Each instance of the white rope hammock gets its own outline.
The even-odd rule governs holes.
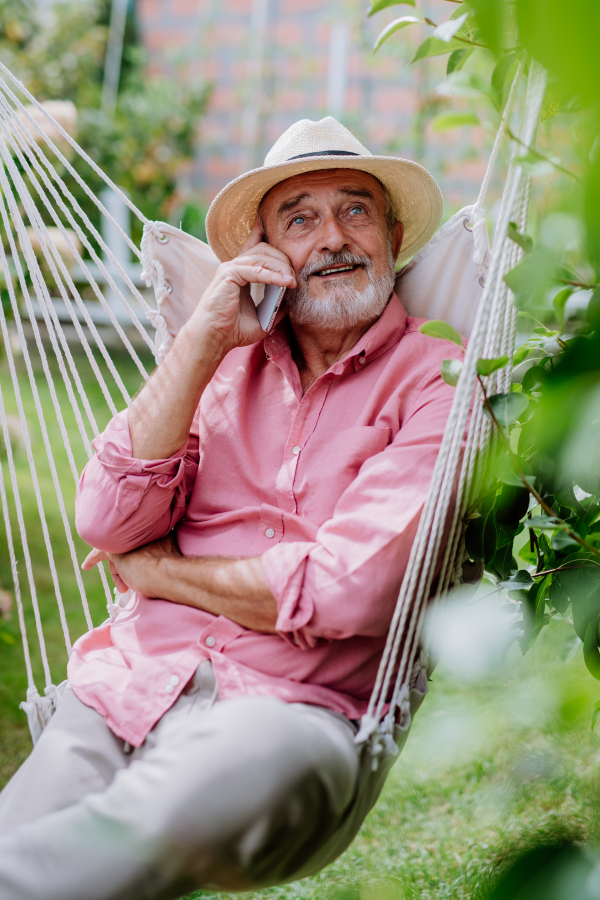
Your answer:
[[[64,449],[75,484],[79,477],[76,460],[92,456],[91,440],[100,432],[57,309],[65,311],[112,416],[120,404],[131,400],[114,358],[107,348],[97,324],[101,317],[109,324],[112,340],[118,339],[144,380],[149,376],[133,343],[151,350],[159,363],[174,337],[166,322],[170,289],[161,262],[152,257],[152,240],[167,244],[172,227],[148,221],[39,102],[0,63],[0,258],[14,323],[9,321],[0,303],[0,326],[19,420],[33,489],[67,653],[71,650],[69,621],[51,541],[39,476],[26,417],[22,391],[28,383],[87,626],[93,626],[47,424],[49,411],[41,400],[38,379],[45,380]],[[522,76],[522,66],[515,78],[481,191],[472,213],[474,261],[486,279],[472,327],[464,365],[402,586],[371,700],[357,740],[368,746],[375,770],[381,757],[395,754],[396,722],[404,730],[410,725],[409,693],[417,673],[428,663],[420,646],[421,629],[436,570],[435,601],[461,582],[464,559],[464,517],[477,494],[477,457],[490,441],[490,422],[477,401],[470,416],[478,358],[513,354],[517,318],[502,277],[520,260],[521,248],[506,237],[509,220],[525,230],[530,182],[517,158],[525,152],[515,144],[490,257],[483,202]],[[0,421],[7,455],[0,469],[0,495],[27,676],[27,700],[23,703],[34,743],[54,712],[57,695],[49,664],[20,488],[3,394],[0,389]],[[73,190],[83,191],[144,267],[144,277],[153,281],[159,309],[152,308],[103,235],[74,197]],[[142,254],[70,161],[74,151],[145,226]],[[545,87],[544,71],[532,62],[518,132],[523,145],[529,146],[534,138]],[[24,604],[30,600],[45,681],[44,696],[40,695],[34,677]],[[73,447],[55,384],[57,368],[76,424],[80,443]],[[510,365],[486,378],[488,394],[510,389]],[[10,329],[16,329],[26,375],[21,381]],[[13,526],[18,534],[28,590],[21,583]],[[104,569],[99,572],[110,613],[115,607]],[[34,343],[43,375],[35,370],[28,342]],[[99,281],[120,301],[119,311],[107,300]],[[59,296],[52,298],[46,282],[56,286]],[[26,337],[23,320],[28,321],[31,337]]]

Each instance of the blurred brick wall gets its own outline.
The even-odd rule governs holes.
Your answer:
[[[138,0],[137,8],[140,27],[152,69],[169,77],[208,79],[214,87],[211,103],[201,126],[198,156],[190,180],[209,201],[226,182],[252,167],[260,165],[270,146],[288,126],[301,117],[315,119],[337,112],[339,117],[373,152],[412,158],[429,168],[442,186],[448,213],[474,200],[484,173],[489,139],[478,129],[433,133],[427,122],[449,101],[436,101],[434,88],[444,77],[447,56],[409,65],[416,47],[431,31],[415,24],[392,37],[374,57],[371,50],[376,36],[391,19],[413,12],[410,7],[396,6],[367,20],[368,2],[353,0]],[[448,18],[449,4],[441,0],[425,0],[420,7],[437,22]],[[344,65],[331,68],[331,55],[340,62],[340,40]],[[336,27],[338,56],[332,46]]]

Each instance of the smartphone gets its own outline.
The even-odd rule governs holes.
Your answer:
[[[263,331],[268,332],[271,330],[285,293],[286,288],[273,284],[269,284],[265,286],[263,299],[257,304],[256,309],[258,319]]]

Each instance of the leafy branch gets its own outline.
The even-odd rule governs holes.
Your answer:
[[[490,402],[481,376],[477,375],[478,380],[483,396],[485,406],[508,453],[517,475],[524,486],[548,515],[556,521],[556,527],[561,529],[574,541],[587,550],[600,558],[600,551],[582,538],[568,526],[566,522],[557,516],[530,482],[522,470],[519,459],[510,446],[510,441],[504,430],[499,423]]]

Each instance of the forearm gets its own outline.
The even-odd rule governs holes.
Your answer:
[[[276,602],[265,581],[260,557],[239,559],[207,557],[201,558],[182,557],[178,558],[166,558],[159,564],[158,595],[165,599],[198,608],[217,615],[223,615],[243,626],[261,632],[274,633],[278,611]]]
[[[201,609],[216,615],[222,615],[249,629],[274,634],[278,613],[277,604],[265,580],[260,557],[236,559],[217,557],[185,557],[179,551],[173,536],[169,536],[122,555],[93,550],[84,561],[83,568],[87,570],[103,559],[108,559],[112,576],[121,593],[129,587],[149,597],[168,600]]]
[[[226,353],[225,347],[215,334],[203,327],[200,321],[192,319],[180,332],[164,362],[158,367],[152,377],[132,403],[128,415],[133,457],[140,459],[167,459],[186,443],[194,415],[204,391]]]

